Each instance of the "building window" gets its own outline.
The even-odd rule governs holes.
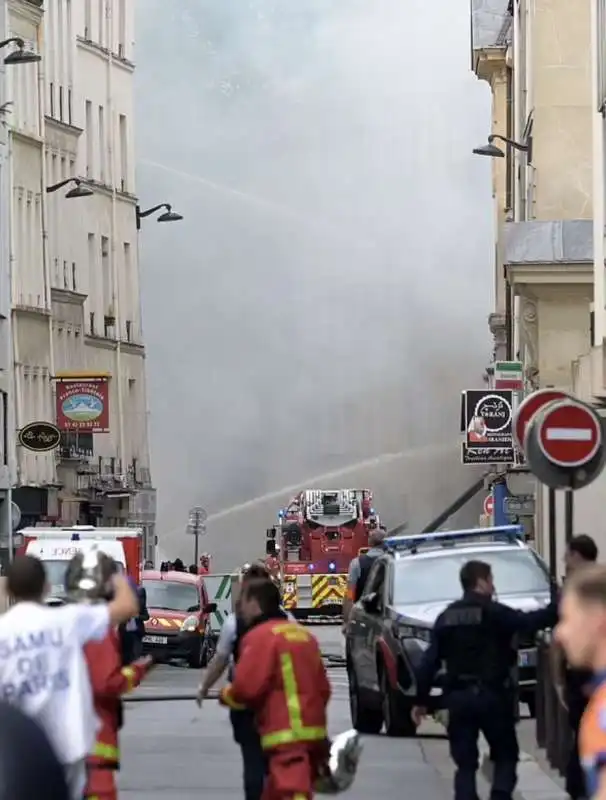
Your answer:
[[[506,153],[506,173],[505,210],[509,211],[513,210],[514,200],[515,161],[513,148],[507,146]],[[507,67],[506,102],[506,136],[510,139],[515,139],[514,122],[513,93],[513,70]]]
[[[64,94],[63,87],[59,85],[59,119],[64,122]]]
[[[105,14],[105,4],[106,0],[97,0],[98,8],[98,23],[99,27],[98,32],[98,43],[101,47],[104,45],[105,31],[104,32]]]
[[[72,90],[71,87],[68,91],[68,124],[73,125],[73,103]]]
[[[92,0],[84,0],[84,33],[83,38],[87,41],[91,41],[92,37]]]
[[[85,114],[86,118],[85,122],[86,126],[85,132],[86,138],[86,177],[91,178],[93,177],[93,161],[94,157],[93,136],[94,135],[93,120],[92,101],[87,100],[85,104]]]
[[[90,311],[89,316],[89,321],[90,333],[92,336],[96,335],[95,322],[95,313]]]
[[[99,147],[99,175],[101,183],[106,184],[106,150],[105,127],[105,118],[103,106],[98,106],[98,125]]]
[[[101,236],[101,269],[103,285],[103,301],[105,313],[109,315],[108,310],[113,303],[112,279],[111,272],[111,267],[109,253],[109,237]]]
[[[127,26],[126,21],[126,4],[127,0],[119,0],[119,10],[118,15],[119,19],[118,32],[118,53],[119,57],[124,58],[126,53],[126,30]]]
[[[68,272],[68,263],[67,261],[63,261],[63,288],[65,289],[69,289]]]
[[[75,291],[77,290],[76,263],[72,262],[71,268],[72,278],[72,290]]]
[[[126,338],[127,342],[131,342],[132,340],[132,323],[130,320],[126,320],[125,325]]]
[[[50,81],[49,86],[49,116],[54,118],[54,83]]]
[[[121,171],[120,182],[120,187],[121,191],[126,191],[128,186],[128,147],[127,124],[127,120],[125,115],[120,114],[119,119],[120,158]]]

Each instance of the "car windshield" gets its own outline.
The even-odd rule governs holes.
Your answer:
[[[198,608],[200,601],[197,586],[187,583],[163,580],[143,580],[143,586],[146,591],[147,607],[152,608],[185,612]]]
[[[530,550],[519,550],[489,551],[471,554],[463,550],[429,558],[413,558],[397,562],[395,571],[394,598],[395,604],[415,604],[454,600],[461,595],[461,588],[459,574],[461,567],[472,558],[488,562],[492,568],[496,593],[503,596],[512,594],[529,595],[550,591],[548,574]]]
[[[65,594],[65,577],[68,566],[70,562],[64,559],[62,560],[43,560],[46,575],[46,579],[49,587],[49,595],[53,597],[63,597]],[[124,573],[124,568],[122,564],[118,563],[118,569]]]

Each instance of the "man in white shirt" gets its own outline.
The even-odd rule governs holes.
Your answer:
[[[18,556],[11,564],[7,572],[7,590],[15,604],[0,617],[0,699],[18,707],[43,728],[65,770],[73,800],[82,800],[86,778],[85,758],[94,745],[98,722],[95,715],[91,688],[83,648],[89,641],[101,641],[111,627],[126,621],[138,612],[138,601],[124,576],[114,575],[114,598],[110,603],[88,604],[70,604],[58,607],[45,606],[43,600],[47,589],[45,569],[42,561],[30,556]]]

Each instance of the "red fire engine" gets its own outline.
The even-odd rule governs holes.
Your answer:
[[[368,544],[368,536],[371,529],[379,526],[379,519],[373,507],[371,491],[365,489],[313,490],[304,491],[294,497],[286,508],[278,513],[278,525],[267,530],[267,555],[279,559],[284,607],[298,617],[340,615],[345,594],[349,564]]]

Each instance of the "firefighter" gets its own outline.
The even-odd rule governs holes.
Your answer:
[[[330,695],[330,688],[317,640],[303,626],[284,619],[280,606],[279,590],[271,580],[250,580],[243,587],[240,602],[241,612],[249,628],[242,641],[241,653],[234,672],[233,681],[221,690],[220,701],[232,709],[250,708],[254,712],[263,750],[267,757],[268,775],[261,800],[306,800],[312,797],[314,781],[320,766],[326,762],[329,746],[327,735],[326,710]]]
[[[84,648],[93,694],[95,712],[100,722],[100,726],[92,753],[87,760],[88,780],[85,796],[97,800],[116,800],[117,794],[115,772],[120,766],[120,757],[118,745],[118,734],[123,722],[122,696],[138,686],[152,665],[151,656],[140,658],[123,667],[123,662],[119,635],[116,629],[111,629],[103,641],[90,643]],[[112,559],[104,555],[100,562],[104,575],[109,576],[116,572],[116,566]]]

